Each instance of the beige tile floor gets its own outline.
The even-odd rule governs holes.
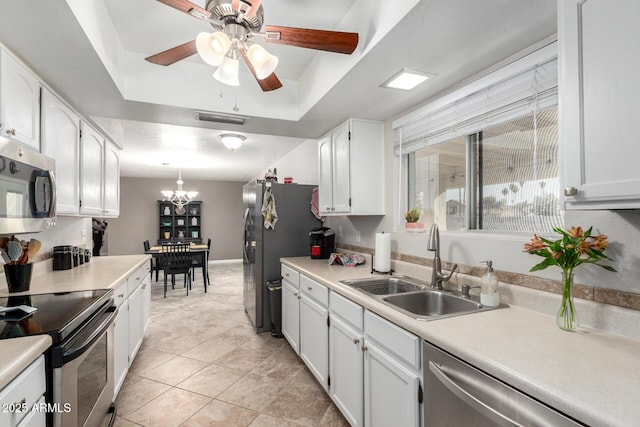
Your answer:
[[[285,340],[273,337],[269,334],[255,334],[242,303],[242,263],[210,265],[212,287],[204,294],[200,272],[196,272],[196,280],[188,297],[179,279],[175,290],[169,290],[165,300],[161,281],[152,286],[151,322],[142,346],[129,372],[116,401],[118,412],[116,426],[342,426],[348,425],[328,396]]]

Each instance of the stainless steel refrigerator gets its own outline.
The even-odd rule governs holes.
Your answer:
[[[243,186],[244,218],[243,269],[243,300],[245,309],[258,333],[272,330],[266,281],[281,280],[280,257],[310,256],[309,232],[322,223],[310,212],[312,191],[315,186],[307,185],[249,182]],[[278,218],[273,229],[265,229],[262,213],[263,200],[267,184],[271,186],[271,190],[275,200],[275,208]]]

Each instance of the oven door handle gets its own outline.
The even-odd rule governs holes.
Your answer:
[[[63,363],[65,364],[75,359],[81,355],[93,345],[108,329],[112,325],[117,313],[117,307],[111,305],[102,316],[104,319],[86,339],[76,345],[75,343],[64,351],[62,359]]]

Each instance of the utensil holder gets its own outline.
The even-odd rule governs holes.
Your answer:
[[[5,276],[9,292],[21,292],[29,290],[30,286],[33,263],[29,263],[27,264],[4,264]]]

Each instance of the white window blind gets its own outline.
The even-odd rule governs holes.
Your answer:
[[[554,42],[467,85],[394,121],[391,126],[396,132],[395,154],[399,156],[413,152],[428,146],[480,131],[485,128],[507,122],[535,111],[557,105],[558,95],[557,43]]]

